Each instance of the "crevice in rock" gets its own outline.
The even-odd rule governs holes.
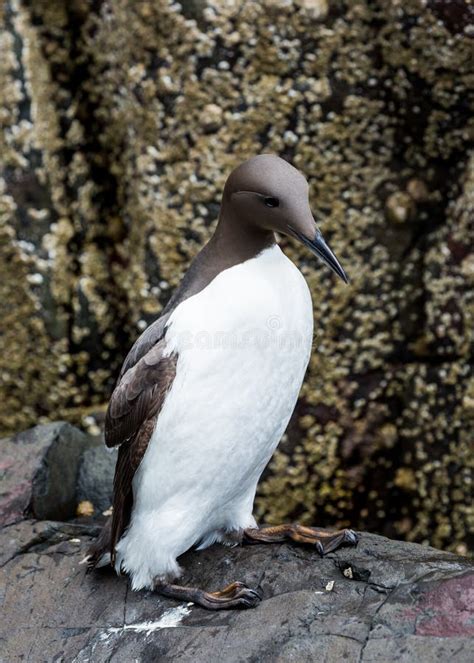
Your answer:
[[[380,603],[372,616],[370,623],[368,632],[366,637],[363,643],[362,642],[362,647],[359,653],[358,663],[362,663],[365,650],[370,639],[371,634],[375,626],[375,622],[376,618],[380,611],[387,602],[395,590],[399,585],[395,585],[387,594]]]
[[[65,523],[46,523],[46,527],[37,533],[24,545],[12,553],[12,556],[5,560],[0,566],[1,569],[14,559],[25,554],[34,553],[49,554],[47,549],[51,546],[80,536],[92,537],[98,535],[100,528],[99,526],[84,525],[64,522]],[[50,554],[59,554],[60,550]],[[11,523],[11,527],[18,523]],[[40,526],[42,521],[37,521]],[[69,554],[74,554],[74,550]],[[70,553],[60,553],[64,555]]]

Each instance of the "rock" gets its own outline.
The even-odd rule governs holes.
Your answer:
[[[88,500],[83,500],[78,503],[76,510],[76,517],[90,517],[94,515],[95,511],[94,505]]]
[[[205,131],[209,133],[215,132],[221,127],[222,123],[223,113],[221,108],[216,104],[209,104],[204,107],[202,117],[202,125]]]
[[[386,207],[385,207],[388,220],[394,223],[402,224],[413,218],[415,211],[415,206],[411,197],[405,192],[398,191],[389,196],[386,202]]]
[[[77,492],[77,502],[86,501],[91,502],[95,510],[102,512],[109,508],[112,502],[113,482],[115,465],[117,454],[116,450],[108,450],[103,443],[98,446],[91,448],[85,451],[82,458],[79,470]]]
[[[203,0],[181,0],[180,4],[182,9],[183,15],[191,19],[197,20],[201,19],[204,10],[206,6],[206,2]]]
[[[1,441],[2,455],[2,469],[0,495],[0,524],[5,525],[19,521],[28,512],[38,518],[65,519],[72,517],[75,513],[77,476],[81,454],[96,441],[64,421],[51,424],[40,425]]]
[[[327,0],[297,0],[296,4],[300,6],[302,9],[307,11],[310,16],[314,19],[321,19],[326,17],[328,12],[328,4]]]
[[[429,548],[363,533],[357,549],[346,548],[320,559],[312,550],[286,545],[254,546],[230,548],[216,546],[204,551],[187,553],[182,560],[185,571],[183,582],[214,590],[237,578],[253,586],[261,583],[265,598],[255,610],[211,613],[191,604],[180,604],[148,592],[133,593],[127,589],[127,580],[108,571],[87,574],[80,561],[97,528],[70,523],[24,521],[4,528],[0,533],[0,549],[5,552],[0,577],[4,587],[4,615],[0,628],[4,660],[11,662],[28,659],[32,661],[73,660],[79,663],[89,661],[223,661],[230,663],[252,660],[273,663],[325,661],[438,661],[469,662],[474,658],[472,613],[474,584],[474,567],[469,560]],[[350,579],[342,573],[348,566],[371,573],[365,581]],[[324,588],[333,583],[331,592]]]
[[[429,192],[425,183],[421,180],[417,178],[413,178],[408,181],[406,189],[408,193],[416,203],[422,202],[426,202],[429,198]]]
[[[264,6],[269,9],[282,9],[289,8],[293,5],[293,0],[264,0]]]

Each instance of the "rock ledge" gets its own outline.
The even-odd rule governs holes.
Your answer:
[[[89,544],[99,531],[101,524],[91,518],[58,522],[72,516],[78,499],[90,499],[97,505],[109,503],[114,458],[103,454],[96,440],[61,422],[39,427],[2,441],[4,453],[0,492],[0,594],[3,608],[0,623],[0,663],[58,661],[96,662],[163,661],[184,662],[304,662],[437,661],[472,662],[474,658],[474,568],[470,560],[429,548],[362,533],[358,548],[344,548],[321,559],[312,549],[283,545],[259,545],[231,548],[216,546],[205,551],[189,553],[182,557],[183,582],[214,591],[235,580],[263,588],[264,601],[254,610],[211,613],[191,604],[179,604],[150,592],[131,593],[125,577],[118,577],[110,570],[86,574],[82,560]]]
[[[80,563],[88,544],[97,531],[98,525],[26,520],[5,527],[0,533],[1,581],[4,586],[3,616],[0,628],[4,661],[147,661],[266,661],[270,662],[341,661],[450,661],[470,663],[474,659],[472,606],[474,593],[474,572],[470,561],[429,548],[363,533],[357,549],[346,548],[321,559],[313,551],[284,545],[226,548],[217,546],[205,551],[187,553],[182,561],[186,571],[183,581],[214,590],[235,579],[264,587],[264,601],[254,610],[211,613],[190,604],[180,604],[148,592],[131,593],[125,580],[108,571],[88,574]]]

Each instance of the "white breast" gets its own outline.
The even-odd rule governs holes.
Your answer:
[[[178,353],[176,377],[159,416],[155,430],[134,482],[134,509],[130,528],[117,547],[121,561],[131,573],[134,587],[149,586],[151,576],[177,573],[176,557],[201,540],[211,541],[218,530],[247,527],[253,524],[252,509],[257,481],[286,428],[297,398],[309,358],[312,340],[312,310],[310,294],[304,278],[276,245],[253,259],[222,272],[204,290],[180,304],[171,316],[166,337],[168,351]]]

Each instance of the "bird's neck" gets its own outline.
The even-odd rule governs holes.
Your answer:
[[[243,220],[236,218],[223,205],[215,232],[209,243],[209,248],[212,252],[216,252],[221,256],[228,260],[230,264],[237,264],[254,257],[267,248],[273,246],[276,242],[274,231],[265,230]]]
[[[163,313],[168,315],[178,305],[189,297],[200,292],[221,272],[255,257],[264,250],[276,244],[274,232],[259,229],[247,223],[243,223],[225,213],[225,209],[221,211],[215,233],[195,258],[191,264],[180,285],[174,292]]]

